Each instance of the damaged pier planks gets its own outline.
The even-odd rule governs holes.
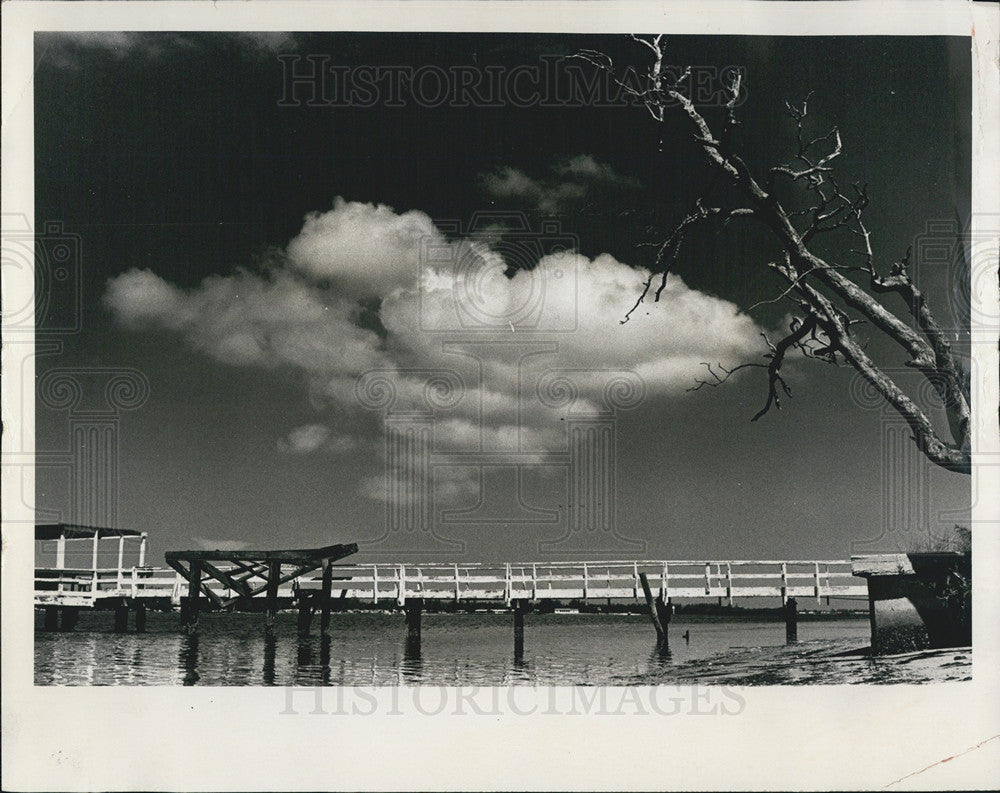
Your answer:
[[[324,633],[329,625],[331,570],[332,563],[358,552],[357,544],[330,545],[318,548],[293,550],[187,551],[170,551],[165,554],[165,561],[188,582],[188,597],[182,605],[182,626],[188,634],[197,632],[200,595],[204,594],[217,608],[227,609],[265,592],[265,628],[269,636],[273,634],[279,586],[321,568],[323,572],[323,589],[320,605]],[[207,585],[211,578],[222,584],[227,594],[221,595]],[[311,617],[311,609],[300,618],[300,630],[308,631],[308,626],[301,623]]]

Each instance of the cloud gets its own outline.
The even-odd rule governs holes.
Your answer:
[[[598,162],[590,155],[581,154],[572,157],[554,167],[555,172],[562,175],[571,176],[603,183],[637,188],[641,185],[638,179],[618,174],[610,165]]]
[[[238,551],[245,550],[250,547],[248,543],[241,541],[198,537],[194,537],[193,540],[196,547],[203,550],[216,551]]]
[[[288,433],[287,437],[281,439],[276,443],[279,451],[296,454],[306,454],[317,451],[323,451],[335,454],[343,454],[354,450],[358,443],[351,435],[335,435],[330,427],[322,424],[309,424],[295,428]]]
[[[581,154],[557,163],[550,168],[550,175],[534,179],[521,170],[510,166],[505,166],[493,172],[480,175],[480,185],[488,195],[522,209],[533,209],[549,215],[566,214],[601,193],[615,192],[619,193],[637,188],[641,185],[637,179],[619,174],[610,165],[596,161],[591,155]]]
[[[354,297],[379,296],[388,294],[398,287],[415,283],[420,276],[421,251],[445,244],[445,239],[425,213],[414,211],[398,214],[386,206],[344,201],[338,197],[331,212],[307,214],[302,230],[287,246],[288,261],[291,266],[316,279],[329,279],[338,293]]]
[[[192,347],[230,365],[272,367],[289,364],[308,373],[337,372],[353,376],[384,362],[377,333],[356,324],[361,308],[352,301],[306,281],[289,270],[279,270],[263,277],[240,270],[228,276],[213,276],[205,279],[197,289],[184,291],[168,283],[150,271],[133,269],[110,281],[103,301],[125,325],[133,327],[159,327],[181,333]]]
[[[628,323],[620,324],[650,274],[605,254],[592,259],[570,251],[545,254],[528,245],[539,257],[533,267],[508,269],[511,250],[475,239],[446,239],[424,213],[338,199],[329,212],[308,215],[299,233],[263,274],[242,270],[208,277],[194,289],[181,289],[148,270],[133,269],[109,281],[103,301],[125,327],[177,333],[189,347],[228,365],[300,372],[314,406],[329,419],[293,428],[275,446],[288,454],[357,452],[381,460],[385,447],[380,428],[385,414],[432,413],[435,451],[545,455],[566,450],[566,412],[595,412],[623,406],[622,394],[679,397],[703,372],[702,361],[732,365],[760,357],[760,327],[733,304],[689,288],[677,274],[668,276],[662,303],[634,312]],[[478,479],[459,466],[435,482],[443,497],[462,498],[476,491]],[[362,485],[369,496],[386,498],[386,477],[375,477]],[[423,475],[403,468],[386,472],[389,479]],[[572,166],[591,170],[589,162]]]
[[[82,31],[64,32],[39,32],[36,58],[58,68],[75,70],[85,68],[81,56],[87,53],[101,53],[117,60],[136,57],[154,61],[184,51],[194,52],[227,45],[247,57],[272,57],[276,54],[295,52],[299,45],[294,34],[279,32],[213,32],[181,33],[165,31]]]

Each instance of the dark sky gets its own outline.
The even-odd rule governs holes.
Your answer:
[[[674,299],[646,308],[636,323],[618,324],[636,297],[631,268],[651,266],[655,246],[711,180],[678,111],[659,125],[640,107],[566,99],[567,83],[533,88],[532,75],[566,68],[558,59],[584,48],[608,52],[621,65],[644,63],[645,50],[622,36],[425,34],[233,35],[183,34],[36,35],[36,227],[58,220],[79,244],[80,332],[59,332],[77,319],[73,288],[55,295],[40,329],[61,351],[38,358],[38,373],[70,368],[100,402],[100,372],[136,368],[149,382],[148,400],[120,416],[117,511],[72,503],[66,470],[39,468],[37,505],[63,518],[149,530],[156,551],[200,544],[290,547],[356,540],[371,554],[414,556],[418,545],[433,557],[500,559],[568,555],[667,558],[846,558],[854,549],[898,549],[967,519],[970,482],[884,444],[892,416],[852,400],[853,371],[806,360],[788,366],[794,397],[756,423],[748,421],[765,400],[765,374],[755,369],[719,388],[688,392],[703,360],[762,360],[762,329],[775,339],[793,306],[786,301],[735,314],[781,291],[760,264],[774,249],[766,234],[746,224],[695,234],[680,261]],[[669,61],[705,77],[708,121],[721,118],[711,99],[712,76],[734,65],[746,74],[736,145],[756,173],[787,159],[794,132],[782,102],[810,99],[813,136],[838,124],[845,145],[837,173],[870,186],[869,226],[884,267],[927,239],[949,246],[947,225],[969,214],[971,88],[969,39],[924,37],[812,38],[675,36],[668,40]],[[433,534],[416,543],[385,532],[396,505],[379,484],[385,468],[382,418],[351,400],[352,385],[366,369],[392,367],[400,386],[448,359],[442,344],[471,345],[487,337],[494,343],[478,392],[472,359],[452,356],[469,394],[457,413],[435,412],[435,455],[487,449],[503,460],[511,438],[554,465],[523,464],[518,497],[516,469],[498,464],[436,468]],[[491,290],[527,284],[538,257],[566,239],[579,253],[560,282],[546,281],[549,299],[571,282],[575,324],[554,331],[512,315],[511,328],[427,330],[414,267],[422,267],[421,238],[458,253],[475,213],[493,228],[492,244],[509,268]],[[567,513],[566,417],[535,405],[535,386],[512,387],[516,351],[546,342],[556,351],[534,362],[533,376],[561,368],[577,370],[582,399],[593,401],[605,369],[636,370],[646,384],[641,404],[615,414],[614,480],[602,490],[615,500],[616,532],[574,530]],[[487,103],[436,101],[436,76],[490,75],[523,71],[522,96],[501,91]],[[944,322],[962,331],[961,282],[949,260],[927,258],[918,272]],[[299,56],[298,71],[323,63],[356,82],[348,103],[329,77],[310,107],[311,85],[289,91],[285,56]],[[64,451],[73,414],[38,401],[38,450]],[[412,74],[425,67],[422,87],[361,84],[366,74]],[[869,348],[891,370],[902,367],[901,351],[874,337]],[[531,405],[515,415],[503,398],[526,394]],[[849,241],[839,238],[822,251],[843,261]],[[910,511],[909,532],[900,530],[900,504]],[[518,216],[530,226],[526,234],[509,231]],[[470,261],[495,264],[496,254],[480,253]]]

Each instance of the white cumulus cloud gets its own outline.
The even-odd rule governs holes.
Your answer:
[[[194,289],[181,289],[148,270],[131,270],[109,281],[104,301],[123,326],[175,332],[192,348],[230,365],[290,369],[304,375],[308,394],[327,419],[292,429],[275,444],[285,453],[350,452],[381,455],[382,441],[371,429],[387,411],[430,411],[436,416],[434,443],[439,451],[488,451],[544,454],[566,449],[564,411],[607,410],[614,383],[628,381],[635,394],[680,395],[703,373],[702,361],[732,365],[761,355],[760,327],[731,303],[689,288],[678,275],[669,275],[661,303],[635,312],[627,324],[620,324],[650,274],[604,254],[592,259],[572,252],[544,254],[532,269],[507,270],[509,250],[477,240],[445,238],[425,213],[339,200],[328,213],[312,214],[272,267],[260,274],[244,270],[208,277]],[[474,491],[474,478],[456,469],[442,491],[456,496]],[[365,485],[374,497],[386,489],[374,480]],[[598,165],[580,161],[571,167],[588,170]]]

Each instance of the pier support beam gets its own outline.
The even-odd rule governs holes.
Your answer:
[[[60,621],[59,630],[62,632],[69,632],[73,630],[77,623],[80,609],[73,607],[62,607],[60,610]]]
[[[144,603],[138,602],[135,607],[135,629],[137,633],[145,633],[146,629],[147,608]]]
[[[309,637],[311,629],[311,622],[314,604],[311,592],[304,594],[300,591],[298,606],[298,621],[297,625],[299,637]]]
[[[516,659],[523,659],[524,645],[524,615],[529,610],[530,604],[528,600],[524,599],[513,599],[512,606],[514,618],[514,654]]]
[[[129,610],[127,604],[119,604],[114,607],[113,629],[115,633],[126,633],[128,628],[128,618]]]
[[[667,637],[663,626],[659,618],[659,611],[658,604],[654,599],[646,573],[640,573],[640,580],[646,602],[657,636],[658,641],[662,641]]]
[[[661,590],[661,595],[655,601],[655,606],[658,618],[666,636],[673,613],[673,604],[669,599],[665,599]]]
[[[321,614],[321,636],[327,636],[329,633],[332,583],[333,564],[328,560],[323,567],[321,590],[320,596]]]
[[[281,569],[281,561],[270,561],[268,564],[268,578],[266,592],[265,633],[270,637],[274,635],[278,596],[278,591]]]
[[[421,637],[421,627],[423,603],[423,598],[408,598],[404,605],[405,618],[407,629],[407,651],[414,655],[420,655]]]
[[[198,627],[199,600],[201,585],[202,566],[200,561],[192,561],[189,576],[188,598],[181,603],[182,616],[182,629],[189,635],[197,633]]]
[[[791,597],[787,599],[783,608],[786,631],[786,643],[797,643],[797,603],[796,599]]]
[[[53,632],[58,630],[59,626],[59,611],[58,607],[52,606],[47,606],[44,610],[44,618],[43,629],[48,632]]]

